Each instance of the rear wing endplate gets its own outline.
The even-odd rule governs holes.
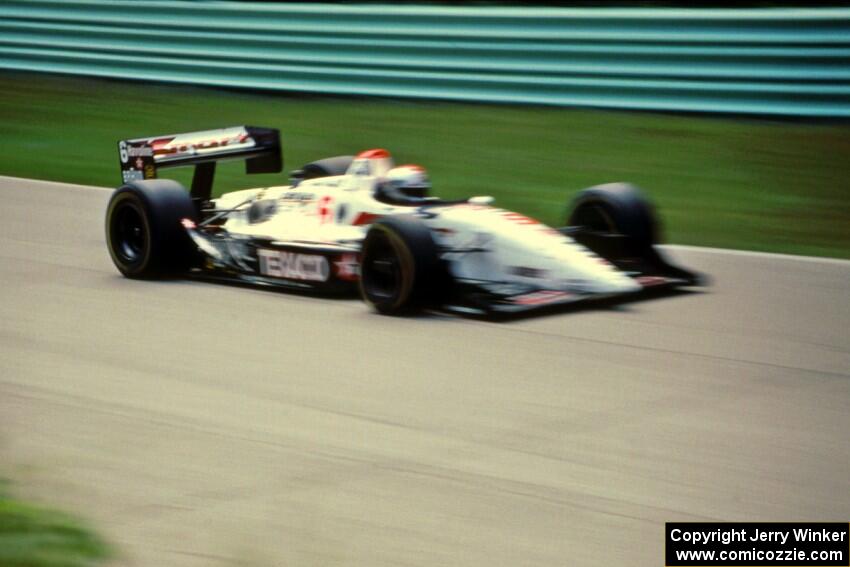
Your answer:
[[[190,165],[196,165],[191,192],[193,198],[210,199],[216,161],[236,159],[246,160],[246,173],[276,173],[282,171],[283,161],[278,129],[244,126],[237,126],[213,130],[119,141],[118,146],[123,182],[156,178],[160,168]]]

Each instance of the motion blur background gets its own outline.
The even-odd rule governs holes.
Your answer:
[[[850,219],[850,7],[839,3],[739,2],[725,4],[566,2],[550,7],[494,2],[416,4],[88,0],[0,0],[0,474],[14,483],[0,486],[0,566],[79,567],[110,558],[113,565],[661,565],[664,521],[846,521],[850,516],[850,412],[850,262]],[[746,251],[668,247],[675,260],[712,276],[711,289],[659,300],[499,324],[440,316],[396,320],[371,314],[358,302],[285,295],[184,281],[139,282],[119,277],[105,250],[102,222],[109,189],[120,183],[117,140],[244,124],[280,128],[287,171],[316,159],[384,146],[401,162],[426,166],[439,196],[494,195],[497,204],[560,226],[569,198],[583,187],[611,181],[634,181],[655,201],[669,242]],[[286,174],[247,176],[236,162],[218,168],[216,191],[288,183]],[[95,529],[48,508],[47,502],[89,518]],[[745,251],[781,252],[808,257],[755,254]]]
[[[755,3],[727,9],[651,6],[516,7],[508,4],[430,5],[330,4],[73,0],[7,0],[0,5],[0,68],[3,74],[0,173],[113,187],[117,182],[115,140],[247,123],[281,128],[289,169],[324,156],[354,153],[368,147],[388,147],[401,162],[421,163],[430,169],[438,195],[493,194],[501,204],[558,225],[569,196],[584,186],[623,179],[643,186],[661,208],[669,240],[679,243],[844,257],[850,257],[850,204],[846,196],[850,137],[850,7]],[[284,183],[285,176],[246,178],[235,165],[218,179],[225,188]]]

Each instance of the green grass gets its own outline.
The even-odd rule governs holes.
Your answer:
[[[8,493],[5,485],[0,480],[0,566],[7,567],[90,567],[99,564],[110,555],[108,548],[101,539],[76,519],[63,513],[33,505],[12,498]]]
[[[247,124],[281,128],[287,169],[297,168],[310,160],[382,146],[393,152],[398,163],[417,162],[428,167],[438,195],[449,198],[473,194],[493,194],[499,205],[525,213],[551,224],[560,224],[568,198],[582,187],[610,181],[632,181],[643,187],[659,206],[668,242],[850,258],[850,124],[831,125],[730,118],[449,103],[299,97],[76,78],[0,73],[0,174],[110,186],[119,183],[117,139]],[[286,175],[245,176],[237,163],[220,167],[217,190],[286,183]]]

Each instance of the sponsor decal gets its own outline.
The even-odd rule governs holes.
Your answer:
[[[634,279],[641,285],[644,287],[649,287],[653,286],[662,285],[668,283],[668,279],[664,277],[658,276],[641,276]]]
[[[522,214],[503,210],[501,213],[507,220],[523,225],[530,225],[539,224],[539,222],[533,219]]]
[[[353,253],[346,253],[341,255],[334,262],[337,277],[341,280],[348,281],[355,281],[359,279],[360,271],[360,266],[357,254]]]
[[[518,276],[530,278],[545,278],[547,275],[547,270],[536,268],[524,266],[513,266],[508,268],[508,272]]]
[[[214,154],[221,150],[234,150],[247,149],[255,146],[255,142],[243,127],[218,130],[152,139],[149,143],[152,148],[154,158],[158,160],[171,158],[210,154]]]
[[[143,172],[131,169],[129,170],[123,170],[122,173],[123,182],[128,183],[134,181],[143,179]]]
[[[280,196],[281,200],[285,201],[306,202],[312,201],[315,197],[314,193],[294,191],[290,191]]]
[[[333,210],[332,205],[333,201],[333,197],[327,195],[320,198],[318,201],[317,213],[319,217],[320,223],[325,223],[331,221],[333,218]]]
[[[149,146],[145,145],[139,146],[134,146],[130,145],[132,146],[127,147],[127,153],[128,157],[153,157],[153,148]]]
[[[518,305],[539,305],[561,301],[574,295],[568,292],[551,290],[544,290],[516,296],[511,300]]]
[[[125,182],[142,179],[151,179],[156,177],[156,172],[153,160],[153,149],[145,144],[135,145],[122,140],[119,144],[119,151],[121,162],[122,175]]]
[[[306,281],[318,281],[323,282],[328,280],[330,273],[328,261],[324,256],[305,254],[260,248],[258,253],[261,274],[273,277]]]

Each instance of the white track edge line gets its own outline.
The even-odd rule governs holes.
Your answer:
[[[833,258],[766,252],[719,248],[672,244],[665,244],[660,246],[663,249],[690,251],[701,253],[758,258],[777,260],[792,260],[804,262],[811,262],[831,264],[850,266],[850,260],[837,258]]]
[[[115,188],[83,185],[79,184],[47,180],[23,178],[5,175],[0,175],[0,180],[4,180],[38,184],[43,184],[61,186],[77,189],[103,191],[113,191]]]

